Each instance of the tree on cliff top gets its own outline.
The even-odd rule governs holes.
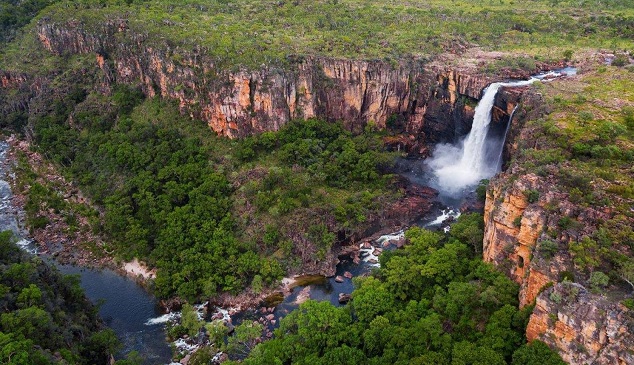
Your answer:
[[[630,258],[621,264],[621,265],[618,271],[620,277],[625,281],[631,286],[632,286],[632,292],[634,295],[634,259]]]

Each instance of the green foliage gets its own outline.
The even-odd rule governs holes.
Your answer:
[[[526,195],[528,203],[536,203],[539,199],[540,194],[539,191],[531,189],[528,190],[523,193]]]
[[[627,128],[630,132],[634,132],[634,107],[624,107],[621,112],[622,112],[624,120],[624,122]]]
[[[609,276],[602,272],[598,271],[595,271],[591,273],[590,278],[590,283],[591,289],[595,290],[593,291],[598,291],[606,287],[609,283]]]
[[[513,354],[511,365],[564,365],[566,364],[557,353],[553,351],[544,343],[538,340],[535,340],[530,343],[522,346]]]
[[[223,348],[225,338],[228,334],[229,330],[222,320],[217,320],[208,323],[205,325],[205,329],[209,337],[211,343],[217,348]]]
[[[229,337],[226,349],[228,353],[235,355],[244,356],[248,355],[258,342],[259,338],[261,337],[264,326],[258,322],[252,321],[244,321],[235,328],[235,333]]]
[[[634,292],[634,259],[630,258],[621,263],[618,272],[620,278],[626,282],[631,286],[632,292]]]
[[[377,151],[381,145],[376,132],[353,137],[351,133],[343,128],[342,123],[326,123],[313,119],[305,121],[295,121],[286,125],[277,134],[265,133],[261,135],[247,138],[239,143],[238,150],[238,156],[244,161],[251,161],[257,156],[274,152],[281,161],[288,167],[299,166],[306,168],[320,178],[324,179],[328,185],[341,188],[358,182],[367,183],[379,182],[381,177],[376,168],[385,167],[390,161],[386,155]]]
[[[525,328],[531,309],[517,311],[518,286],[505,276],[472,255],[476,253],[455,237],[446,237],[417,227],[405,232],[410,243],[405,249],[394,252],[374,277],[356,279],[351,302],[347,307],[337,308],[326,302],[307,301],[281,321],[273,339],[258,345],[242,363],[249,365],[254,364],[314,363],[319,364],[345,363],[362,364],[507,364],[515,359],[517,364],[528,364],[533,356],[542,356],[546,359],[559,359],[557,354],[538,345],[523,346]],[[466,216],[463,224],[475,225],[481,220]],[[515,356],[519,347],[522,351]]]
[[[255,275],[251,283],[251,287],[253,291],[257,294],[261,293],[261,292],[263,288],[263,281],[261,276],[259,275]]]
[[[600,264],[600,255],[605,251],[596,241],[587,236],[576,242],[570,242],[569,249],[573,256],[573,260],[576,266],[583,270],[591,271]]]
[[[484,179],[479,182],[479,183],[476,189],[476,194],[479,201],[484,202],[486,199],[486,194],[489,181],[488,179]]]
[[[204,321],[198,318],[198,314],[191,304],[184,304],[182,308],[181,315],[181,324],[185,329],[190,337],[195,337],[204,325]]]
[[[634,310],[634,299],[629,298],[621,301],[621,303],[629,309],[632,310]]]
[[[621,67],[622,67],[629,64],[630,63],[628,55],[624,54],[621,53],[616,55],[611,64],[612,66]]]
[[[14,38],[21,27],[29,23],[30,20],[37,15],[39,11],[47,6],[55,3],[60,0],[3,0],[0,4],[0,48],[6,43]]]
[[[531,58],[522,56],[513,57],[509,56],[501,59],[497,60],[493,63],[487,64],[483,70],[483,72],[490,73],[494,73],[498,72],[503,69],[514,70],[521,70],[530,72],[534,72],[537,66],[535,60]]]
[[[482,253],[482,249],[484,230],[484,220],[482,214],[472,213],[460,215],[457,221],[451,226],[450,235],[458,240],[471,246],[476,254]]]
[[[44,264],[40,259],[30,257],[15,245],[10,231],[0,232],[0,307],[3,311],[0,315],[0,362],[10,364],[49,364],[70,362],[74,364],[106,364],[110,355],[118,349],[119,343],[112,330],[104,330],[97,316],[97,311],[85,298],[77,280],[62,277],[57,271]],[[64,354],[66,361],[61,361],[52,355],[57,352]]]
[[[549,259],[553,257],[559,250],[559,246],[556,242],[549,240],[542,240],[544,241],[540,241],[538,248],[539,251],[544,258]]]

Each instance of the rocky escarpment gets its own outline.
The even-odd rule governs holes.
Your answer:
[[[529,341],[536,339],[545,340],[563,350],[561,353],[564,360],[572,364],[622,365],[634,363],[634,354],[631,350],[634,346],[634,338],[631,334],[634,330],[634,313],[623,305],[609,301],[605,297],[589,293],[583,286],[565,281],[549,289],[537,298],[536,305],[527,328],[527,337]]]
[[[493,181],[487,194],[485,216],[484,260],[495,264],[520,285],[520,307],[537,302],[527,329],[527,338],[531,340],[538,339],[557,349],[565,360],[572,364],[631,364],[634,359],[626,349],[632,348],[634,323],[634,315],[626,308],[603,296],[589,293],[585,286],[565,281],[576,277],[585,283],[581,273],[575,272],[575,266],[568,246],[579,238],[591,235],[594,220],[609,220],[609,212],[588,207],[581,209],[567,200],[567,195],[549,188],[549,184],[536,174],[513,175],[514,171],[509,171]],[[577,232],[558,232],[562,217],[573,216],[579,221]],[[553,247],[541,246],[548,241]],[[544,290],[555,283],[555,289]]]
[[[145,94],[177,100],[182,111],[207,122],[218,134],[234,138],[277,129],[294,118],[319,118],[330,121],[342,120],[348,129],[359,132],[370,122],[381,128],[391,128],[408,137],[395,143],[424,153],[416,141],[424,140],[430,143],[452,140],[468,131],[475,101],[492,78],[468,72],[449,70],[439,66],[427,67],[417,60],[395,64],[382,61],[368,61],[320,58],[316,57],[289,57],[285,66],[263,66],[257,70],[237,69],[217,64],[205,55],[204,49],[186,50],[167,45],[159,49],[144,44],[144,36],[129,31],[126,20],[109,21],[98,31],[88,31],[79,21],[63,24],[49,23],[44,20],[38,25],[37,34],[42,45],[55,55],[82,54],[94,53],[96,66],[100,69],[102,89],[106,90],[114,83],[140,85]],[[509,112],[503,105],[497,114],[499,119]]]
[[[29,87],[27,75],[21,73],[17,73],[2,71],[0,69],[0,97],[3,101],[0,105],[0,112],[7,114],[28,108],[28,100],[23,98],[10,98],[5,96],[5,91],[10,90],[21,90],[23,94],[28,94],[30,86]]]
[[[493,263],[520,285],[520,306],[535,305],[527,331],[528,340],[539,339],[558,351],[565,360],[572,364],[633,364],[631,349],[634,338],[632,334],[633,317],[631,311],[618,303],[619,293],[612,293],[613,299],[589,291],[590,275],[572,249],[585,239],[596,237],[599,225],[614,219],[615,211],[609,206],[579,204],[571,195],[571,188],[563,186],[556,176],[562,167],[543,166],[529,170],[516,163],[510,164],[507,170],[492,180],[487,193],[484,216],[485,224],[483,248],[484,260]],[[539,106],[545,104],[534,92],[524,94],[518,116],[514,121],[506,148],[508,154],[536,153],[535,124],[524,126],[524,121],[537,119],[550,111]],[[590,251],[587,255],[601,255]],[[526,153],[518,149],[530,149]]]

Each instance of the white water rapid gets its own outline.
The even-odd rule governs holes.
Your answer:
[[[487,140],[492,110],[496,94],[501,87],[515,87],[528,85],[538,80],[538,78],[531,78],[530,80],[491,84],[484,91],[484,95],[476,107],[472,129],[465,139],[456,145],[446,144],[437,144],[432,156],[427,162],[436,177],[435,186],[442,194],[455,195],[467,188],[473,187],[481,180],[492,176],[499,171],[500,165],[498,157],[500,153],[499,149],[503,147],[504,140]]]

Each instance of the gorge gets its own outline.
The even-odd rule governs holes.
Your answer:
[[[384,4],[372,1],[362,6],[353,1],[279,2],[273,5],[251,0],[187,2],[178,8],[159,0],[110,3],[60,1],[37,16],[0,55],[0,126],[31,145],[17,154],[17,192],[24,195],[25,220],[42,248],[65,261],[99,262],[114,267],[139,258],[158,273],[149,285],[168,308],[211,298],[208,316],[221,319],[214,306],[253,305],[276,291],[280,278],[310,274],[330,278],[311,294],[325,303],[307,302],[282,321],[281,316],[311,295],[301,284],[278,306],[269,301],[253,316],[238,320],[264,326],[270,341],[223,342],[216,350],[229,350],[247,365],[259,361],[334,363],[343,358],[363,363],[447,363],[451,361],[528,364],[526,352],[553,349],[570,364],[631,364],[633,302],[627,284],[634,274],[632,142],[634,100],[631,51],[625,50],[632,27],[628,9],[611,2],[600,15],[584,4],[581,17],[569,18],[569,3],[554,9],[537,0],[526,4],[491,4],[486,10],[475,4]],[[170,336],[205,341],[219,328],[197,323],[170,327]],[[568,65],[578,66],[578,75],[534,84],[528,76]],[[306,353],[290,351],[293,336],[306,337]],[[443,235],[408,227],[417,225],[444,229]],[[364,13],[375,14],[372,23],[356,27]],[[392,28],[392,14],[410,27]],[[552,42],[551,35],[565,34],[566,42]],[[53,169],[37,169],[38,160],[50,164]],[[309,28],[297,20],[316,20]],[[483,209],[483,218],[468,212]],[[241,19],[260,19],[244,26]],[[402,250],[387,249],[408,242]]]

